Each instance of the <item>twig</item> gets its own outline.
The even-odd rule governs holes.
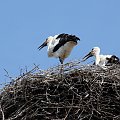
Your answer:
[[[2,114],[2,120],[5,120],[5,116],[3,110],[2,109],[1,102],[0,105],[0,110]]]

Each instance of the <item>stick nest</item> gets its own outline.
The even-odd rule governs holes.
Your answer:
[[[59,73],[61,66],[57,66],[44,71],[39,69],[37,66],[32,70],[15,79],[11,83],[4,87],[0,95],[0,119],[7,120],[120,120],[120,65],[115,65],[107,66],[106,68],[102,68],[98,66],[92,65],[81,65],[79,61],[74,61],[68,63],[64,65],[64,71],[63,76]]]

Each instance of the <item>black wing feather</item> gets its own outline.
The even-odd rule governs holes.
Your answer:
[[[62,46],[64,46],[64,44],[70,41],[72,41],[76,43],[77,43],[77,40],[81,40],[79,38],[74,35],[71,35],[63,33],[59,35],[58,36],[56,39],[60,39],[58,44],[54,47],[53,52],[55,52]]]
[[[107,58],[108,62],[107,61],[107,65],[116,64],[120,64],[120,60],[117,56],[113,55],[109,58]]]

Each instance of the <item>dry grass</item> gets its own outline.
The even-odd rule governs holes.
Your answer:
[[[1,111],[0,115],[0,119],[7,120],[120,120],[120,65],[116,65],[108,66],[104,69],[100,67],[92,65],[88,65],[84,66],[79,63],[79,61],[74,61],[64,65],[64,74],[61,76],[59,72],[61,66],[57,66],[44,71],[40,70],[37,66],[32,70],[21,76],[15,80],[14,80],[8,85],[4,87],[0,96],[0,107]]]

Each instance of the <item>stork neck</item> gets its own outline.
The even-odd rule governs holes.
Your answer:
[[[95,65],[98,65],[100,61],[100,57],[99,54],[96,54],[95,57],[96,58],[95,61]]]
[[[97,54],[93,55],[97,58],[99,57],[99,54]]]

